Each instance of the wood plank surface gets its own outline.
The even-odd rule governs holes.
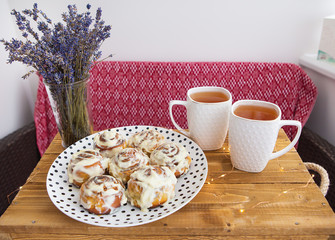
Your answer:
[[[0,219],[0,239],[91,239],[93,235],[95,239],[178,239],[237,239],[238,237],[252,239],[315,239],[324,239],[335,236],[335,215],[308,172],[294,148],[277,159],[271,160],[264,171],[260,173],[249,173],[233,169],[229,157],[229,150],[227,142],[221,150],[205,152],[209,169],[206,183],[197,196],[183,208],[169,216],[154,222],[134,227],[120,228],[111,228],[94,226],[79,222],[65,215],[56,208],[48,197],[46,186],[46,177],[51,164],[63,150],[60,138],[58,134],[25,184],[15,198],[10,206]],[[290,142],[281,129],[275,150],[283,148]]]
[[[141,237],[137,236],[116,236],[112,234],[106,235],[96,234],[98,235],[94,235],[94,239],[107,240],[113,240],[117,239],[118,240],[139,239],[158,240],[156,239],[163,240],[194,240],[198,239],[207,240],[214,240],[223,239],[222,235],[218,235],[214,236],[214,235],[209,236],[203,235],[181,236],[171,236],[149,235],[142,235]],[[92,236],[84,235],[80,235],[74,234],[70,236],[61,234],[31,234],[29,237],[30,240],[45,239],[56,240],[60,239],[67,240],[92,240]],[[261,239],[288,240],[287,236],[249,236],[243,239],[251,239],[249,240],[257,239]],[[300,235],[302,236],[295,236],[288,239],[295,240],[315,240],[316,236]],[[13,234],[13,239],[18,239],[27,240],[26,235],[17,234]],[[322,240],[329,239],[327,235],[317,236],[317,240]],[[224,239],[227,240],[235,240],[237,236],[225,236]]]

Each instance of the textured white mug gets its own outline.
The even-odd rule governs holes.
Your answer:
[[[172,100],[169,104],[169,111],[171,119],[174,125],[179,131],[192,139],[204,150],[215,150],[221,148],[225,140],[227,134],[229,123],[229,119],[232,102],[232,96],[228,90],[220,87],[197,87],[188,90],[187,95],[187,101]],[[211,103],[197,102],[190,97],[194,93],[198,93],[201,92],[222,92],[228,97],[228,101]],[[173,105],[182,105],[186,107],[187,111],[187,120],[189,132],[182,129],[174,120],[172,110]]]
[[[231,115],[229,129],[229,135],[230,155],[233,166],[238,169],[249,172],[261,172],[266,166],[269,160],[279,157],[289,151],[297,142],[301,133],[301,124],[299,121],[291,120],[281,120],[281,111],[279,107],[273,103],[255,100],[241,100],[234,103],[231,110]],[[276,119],[272,120],[253,120],[237,116],[234,112],[240,105],[247,105],[260,106],[274,109],[277,113]],[[280,128],[286,125],[296,126],[298,130],[295,137],[291,143],[283,149],[276,152],[273,152]]]

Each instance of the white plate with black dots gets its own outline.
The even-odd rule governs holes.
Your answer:
[[[143,130],[154,129],[161,133],[167,141],[179,143],[185,147],[189,153],[192,159],[189,171],[178,179],[175,189],[176,196],[170,201],[161,206],[148,210],[148,212],[144,212],[128,203],[122,206],[115,212],[108,215],[97,215],[90,213],[81,206],[79,197],[80,193],[79,189],[68,182],[67,167],[72,154],[83,149],[93,149],[93,140],[96,133],[78,141],[70,146],[65,150],[55,159],[48,172],[46,184],[49,197],[54,204],[61,212],[74,219],[81,222],[98,226],[111,227],[125,227],[141,225],[161,219],[179,210],[192,200],[200,191],[206,180],[208,169],[207,159],[204,153],[201,149],[194,141],[179,133],[165,128],[148,126],[127,126],[114,129],[119,132],[127,138],[134,134]]]

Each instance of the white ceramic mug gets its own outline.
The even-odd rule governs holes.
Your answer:
[[[266,166],[269,160],[279,157],[289,151],[297,142],[301,133],[301,124],[299,121],[291,120],[281,120],[281,111],[279,107],[273,103],[255,100],[241,100],[234,103],[231,110],[231,114],[229,130],[229,135],[230,155],[233,166],[238,169],[249,172],[261,172]],[[234,113],[237,108],[243,105],[249,105],[267,107],[275,110],[278,116],[273,120],[252,120],[238,116]],[[296,126],[298,130],[295,137],[291,143],[283,149],[276,152],[273,152],[280,128],[286,125]]]
[[[198,87],[187,90],[187,101],[172,100],[169,104],[169,111],[171,119],[175,127],[182,133],[191,138],[204,150],[215,150],[221,148],[225,140],[227,134],[229,123],[229,119],[232,102],[232,98],[230,92],[226,89],[219,87]],[[192,99],[190,95],[201,92],[220,92],[224,94],[228,97],[228,101],[210,103],[198,102]],[[186,107],[187,111],[187,120],[189,132],[183,130],[175,121],[172,112],[172,107],[175,105],[182,105]]]

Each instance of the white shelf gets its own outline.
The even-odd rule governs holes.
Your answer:
[[[317,60],[317,55],[315,54],[306,54],[299,58],[299,65],[309,68],[332,79],[335,79],[335,64],[328,63],[323,61]]]

